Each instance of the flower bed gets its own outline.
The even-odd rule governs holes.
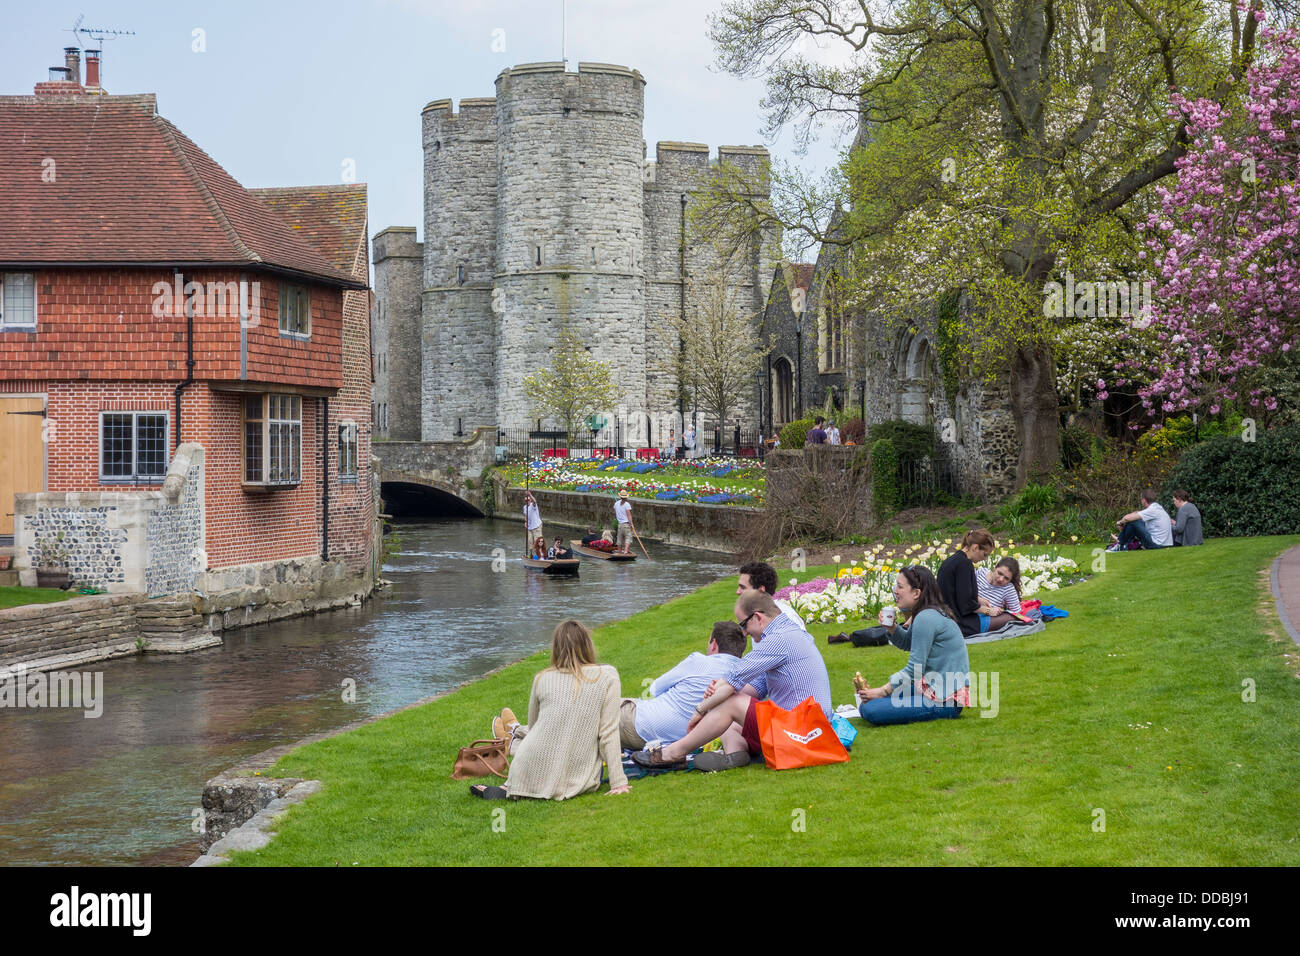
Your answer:
[[[565,490],[601,494],[627,490],[632,497],[714,504],[761,506],[764,498],[764,472],[761,463],[740,466],[722,459],[703,459],[691,462],[638,462],[633,460],[596,458],[559,460],[550,458],[531,462],[528,467],[527,480],[529,484],[553,490]],[[524,482],[523,467],[513,466],[502,470],[516,486]],[[724,482],[714,483],[715,472],[723,472]]]
[[[879,545],[872,551],[863,553],[863,560],[839,569],[835,578],[818,578],[802,583],[792,577],[789,586],[779,589],[775,596],[786,601],[808,623],[842,623],[873,619],[881,608],[893,603],[892,590],[901,568],[910,565],[925,566],[934,574],[952,551],[936,541],[927,548],[917,545],[909,546],[902,555],[884,562],[879,557],[885,546]],[[1047,554],[996,551],[980,566],[989,571],[1005,556],[1013,557],[1020,563],[1022,598],[1028,599],[1042,592],[1054,591],[1082,579],[1076,562],[1054,552]]]

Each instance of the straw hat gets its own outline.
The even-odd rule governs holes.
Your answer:
[[[628,499],[630,496],[628,491],[624,489],[619,491],[619,499]]]

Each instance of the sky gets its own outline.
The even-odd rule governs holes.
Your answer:
[[[49,66],[63,65],[63,46],[97,46],[93,40],[75,41],[70,30],[81,14],[84,27],[135,32],[103,43],[103,85],[109,93],[156,93],[159,111],[248,188],[343,182],[352,160],[356,181],[368,183],[370,235],[390,225],[414,225],[422,233],[420,110],[434,99],[493,96],[495,76],[506,66],[561,59],[561,0],[410,0],[178,2],[46,0],[40,3],[8,4],[0,31],[0,94],[30,94],[35,83],[47,79]],[[660,139],[721,145],[766,145],[774,155],[820,173],[834,163],[841,143],[827,136],[799,158],[790,131],[767,143],[760,137],[762,81],[737,79],[716,70],[707,17],[721,8],[721,0],[566,0],[565,53],[572,70],[581,59],[637,68],[646,77],[644,137],[651,157]]]

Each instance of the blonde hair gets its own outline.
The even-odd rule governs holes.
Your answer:
[[[595,679],[586,676],[584,668],[597,665],[595,649],[588,629],[577,620],[569,619],[560,623],[554,631],[551,650],[551,663],[548,669],[571,674],[575,680],[575,700],[579,689],[578,682],[583,681],[589,682]]]

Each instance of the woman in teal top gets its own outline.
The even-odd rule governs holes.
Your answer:
[[[861,717],[875,726],[957,717],[969,703],[970,668],[966,645],[960,628],[943,599],[934,575],[924,567],[912,566],[902,569],[892,590],[898,607],[909,614],[909,625],[901,631],[896,623],[890,631],[891,642],[909,652],[909,662],[882,686],[858,691]]]

